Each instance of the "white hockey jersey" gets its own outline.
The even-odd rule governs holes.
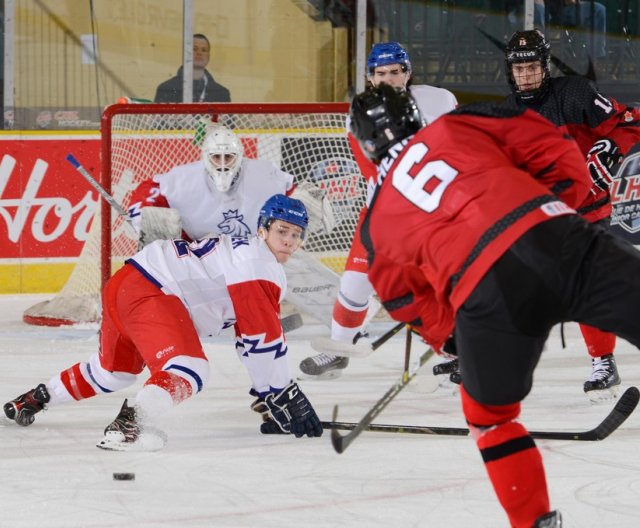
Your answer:
[[[290,191],[293,185],[293,176],[281,170],[269,161],[245,158],[242,162],[239,178],[233,187],[226,193],[218,191],[210,180],[202,161],[198,161],[185,165],[175,167],[167,173],[158,175],[142,183],[133,191],[129,213],[133,225],[139,230],[141,208],[147,206],[176,208],[180,216],[184,233],[188,237],[193,240],[208,236],[224,234],[232,236],[248,236],[256,233],[259,210],[267,199],[275,194],[285,194]]]
[[[189,243],[184,240],[156,240],[126,261],[167,294],[177,296],[187,309],[200,336],[219,335],[223,329],[234,325],[236,333],[236,348],[251,377],[254,391],[261,395],[286,386],[292,380],[286,356],[287,347],[280,321],[280,304],[286,291],[286,277],[282,266],[262,239],[255,237],[234,237],[222,236],[218,238],[208,238]]]

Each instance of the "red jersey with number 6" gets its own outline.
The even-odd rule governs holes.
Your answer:
[[[494,262],[521,236],[533,226],[559,215],[575,214],[574,208],[584,200],[591,186],[591,180],[582,155],[573,139],[532,110],[512,109],[486,103],[478,103],[455,110],[422,129],[412,138],[392,147],[379,166],[383,182],[376,191],[361,234],[369,255],[369,278],[387,309],[395,319],[407,322],[421,321],[419,331],[434,348],[439,348],[453,330],[455,313]]]

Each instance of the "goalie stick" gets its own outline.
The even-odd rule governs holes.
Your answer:
[[[122,207],[100,184],[82,165],[70,152],[65,159],[86,179],[86,180],[111,206],[118,214],[122,216],[125,221],[131,226],[131,221],[126,211]]]
[[[430,348],[420,356],[417,367],[413,371],[409,373],[405,371],[399,381],[397,381],[369,411],[346,435],[341,435],[336,428],[332,428],[331,437],[332,444],[337,453],[342,453],[357,437],[361,432],[371,425],[372,422],[382,411],[400,392],[416,375],[419,370],[435,353],[433,349]],[[338,405],[334,406],[332,421],[335,423],[337,419],[338,409]],[[407,332],[411,332],[411,328],[407,328]]]
[[[622,425],[635,409],[640,398],[640,392],[637,388],[632,386],[625,391],[608,415],[593,429],[582,431],[529,431],[530,435],[535,439],[587,441],[597,441],[604,440]],[[377,424],[371,423],[360,429],[372,432],[401,433],[430,435],[467,436],[470,432],[468,428],[403,425]],[[353,431],[358,427],[359,423],[330,421],[332,422],[321,422],[324,429],[331,429],[332,433],[337,430],[344,430]]]

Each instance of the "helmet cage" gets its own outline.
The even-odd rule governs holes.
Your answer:
[[[513,93],[521,100],[525,102],[534,102],[542,98],[547,92],[551,76],[550,67],[551,58],[550,45],[542,33],[538,30],[516,31],[510,39],[505,49],[505,69],[508,82]],[[516,63],[533,62],[535,61],[541,62],[542,70],[542,79],[539,87],[531,90],[520,90],[514,78],[512,65]]]
[[[206,169],[207,173],[217,190],[221,192],[227,192],[235,183],[239,176],[239,171],[242,163],[244,151],[241,141],[232,131],[221,125],[215,125],[208,130],[201,149],[201,157]]]

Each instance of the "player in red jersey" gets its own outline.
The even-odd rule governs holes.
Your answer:
[[[573,76],[552,78],[550,70],[551,51],[549,42],[538,30],[516,31],[508,41],[505,53],[505,61],[507,77],[512,93],[505,102],[510,107],[532,109],[558,126],[575,138],[592,176],[593,182],[591,191],[576,209],[587,221],[609,227],[612,207],[609,189],[619,162],[640,139],[640,112],[600,93],[594,83],[583,77]],[[590,378],[584,382],[584,390],[593,402],[606,400],[616,396],[621,382],[614,357],[615,335],[581,323],[580,329],[592,360],[592,372]]]
[[[360,226],[367,211],[366,205],[360,213],[359,219],[344,270],[340,280],[340,290],[334,306],[331,324],[331,342],[326,342],[323,338],[311,341],[312,347],[321,352],[303,360],[300,365],[301,371],[310,376],[318,376],[322,375],[335,376],[348,366],[349,358],[329,354],[326,350],[338,342],[346,345],[355,343],[361,336],[374,291],[367,277],[366,251],[362,245],[359,236]],[[408,53],[399,43],[391,41],[374,43],[368,57],[367,64],[368,71],[367,79],[370,86],[377,86],[383,83],[409,92],[418,106],[424,119],[429,123],[457,106],[457,101],[453,93],[445,89],[427,85],[412,85],[412,68]],[[376,167],[366,156],[353,136],[348,132],[348,139],[359,169],[367,184],[367,206],[376,183],[377,175]]]
[[[379,164],[379,184],[362,227],[361,238],[368,252],[369,277],[386,309],[397,320],[413,324],[427,342],[439,351],[454,331],[463,383],[460,390],[463,411],[497,496],[513,527],[561,526],[560,513],[551,511],[542,457],[527,429],[519,421],[521,402],[531,390],[535,368],[552,327],[562,321],[578,321],[610,331],[640,347],[640,327],[635,309],[640,301],[640,253],[627,242],[582,219],[575,211],[590,191],[591,179],[576,141],[533,111],[489,104],[470,105],[451,112],[425,128],[419,112],[410,95],[382,86],[357,95],[351,106],[352,132],[372,160]]]
[[[262,434],[291,433],[297,437],[322,435],[322,426],[311,404],[291,377],[287,356],[288,349],[279,319],[280,305],[286,290],[286,279],[282,265],[301,245],[308,223],[308,217],[302,201],[275,194],[261,207],[258,223],[258,237],[232,237],[206,238],[190,243],[184,240],[156,240],[134,255],[107,283],[103,291],[103,315],[100,332],[100,350],[87,361],[76,364],[3,406],[6,417],[25,427],[34,422],[35,414],[49,407],[123,389],[133,384],[146,366],[151,374],[131,406],[125,401],[117,418],[107,427],[98,447],[111,450],[152,450],[162,448],[165,440],[152,427],[158,418],[173,406],[201,391],[209,378],[209,365],[198,336],[219,335],[226,327],[235,326],[236,350],[251,379],[251,394],[256,398],[251,408],[263,415]]]

